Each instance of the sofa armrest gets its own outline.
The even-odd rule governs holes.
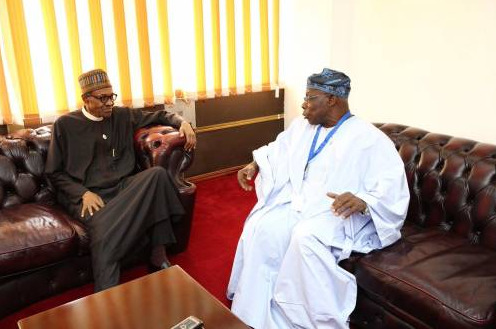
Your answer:
[[[194,158],[194,151],[184,151],[184,145],[186,141],[185,137],[180,137],[178,130],[170,126],[158,125],[138,129],[135,133],[134,138],[135,147],[138,163],[138,167],[142,170],[159,165],[166,169],[175,186],[181,194],[193,194],[196,189],[195,185],[189,182],[184,179],[184,173],[191,165]]]

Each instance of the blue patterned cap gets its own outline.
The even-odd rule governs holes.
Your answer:
[[[316,89],[322,91],[326,93],[332,94],[341,98],[348,98],[351,89],[350,84],[350,78],[344,73],[326,68],[324,68],[322,72],[317,74],[312,74],[307,80],[307,89]]]

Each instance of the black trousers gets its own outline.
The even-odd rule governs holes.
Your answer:
[[[135,175],[123,179],[116,187],[94,190],[105,202],[105,206],[91,216],[86,216],[83,221],[89,230],[93,272],[95,284],[95,292],[109,288],[118,284],[120,275],[120,261],[132,251],[133,247],[149,235],[153,245],[163,244],[168,245],[176,242],[171,223],[184,215],[184,209],[166,171],[161,167],[153,167]],[[71,206],[73,214],[80,218],[81,204]],[[75,209],[78,213],[74,214]]]

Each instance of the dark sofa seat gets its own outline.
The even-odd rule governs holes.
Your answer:
[[[0,276],[21,272],[61,261],[77,253],[80,248],[80,238],[73,221],[65,212],[58,208],[53,206],[33,203],[16,205],[0,210],[0,248],[1,252],[0,257]]]
[[[404,162],[410,190],[411,198],[407,219],[402,230],[402,238],[393,245],[366,255],[354,257],[342,265],[356,275],[359,290],[357,305],[350,321],[358,328],[496,328],[496,146],[444,135],[429,133],[423,130],[394,124],[377,125],[393,140]]]
[[[487,273],[496,273],[496,257],[495,252],[482,246],[469,244],[466,239],[435,229],[430,229],[407,236],[390,248],[363,257],[355,273],[363,291],[373,294],[373,298],[389,304],[395,312],[402,313],[419,321],[415,326],[420,328],[426,325],[433,328],[494,328],[494,319],[496,288],[496,276]]]

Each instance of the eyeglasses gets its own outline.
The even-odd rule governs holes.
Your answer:
[[[97,95],[88,94],[88,96],[90,96],[94,98],[99,100],[100,102],[104,104],[108,102],[110,99],[113,103],[115,101],[118,95],[114,93],[113,94],[107,95],[103,95],[95,96]]]
[[[316,95],[305,96],[304,99],[305,102],[309,102],[322,96],[326,96],[328,95],[320,94],[314,94]]]

